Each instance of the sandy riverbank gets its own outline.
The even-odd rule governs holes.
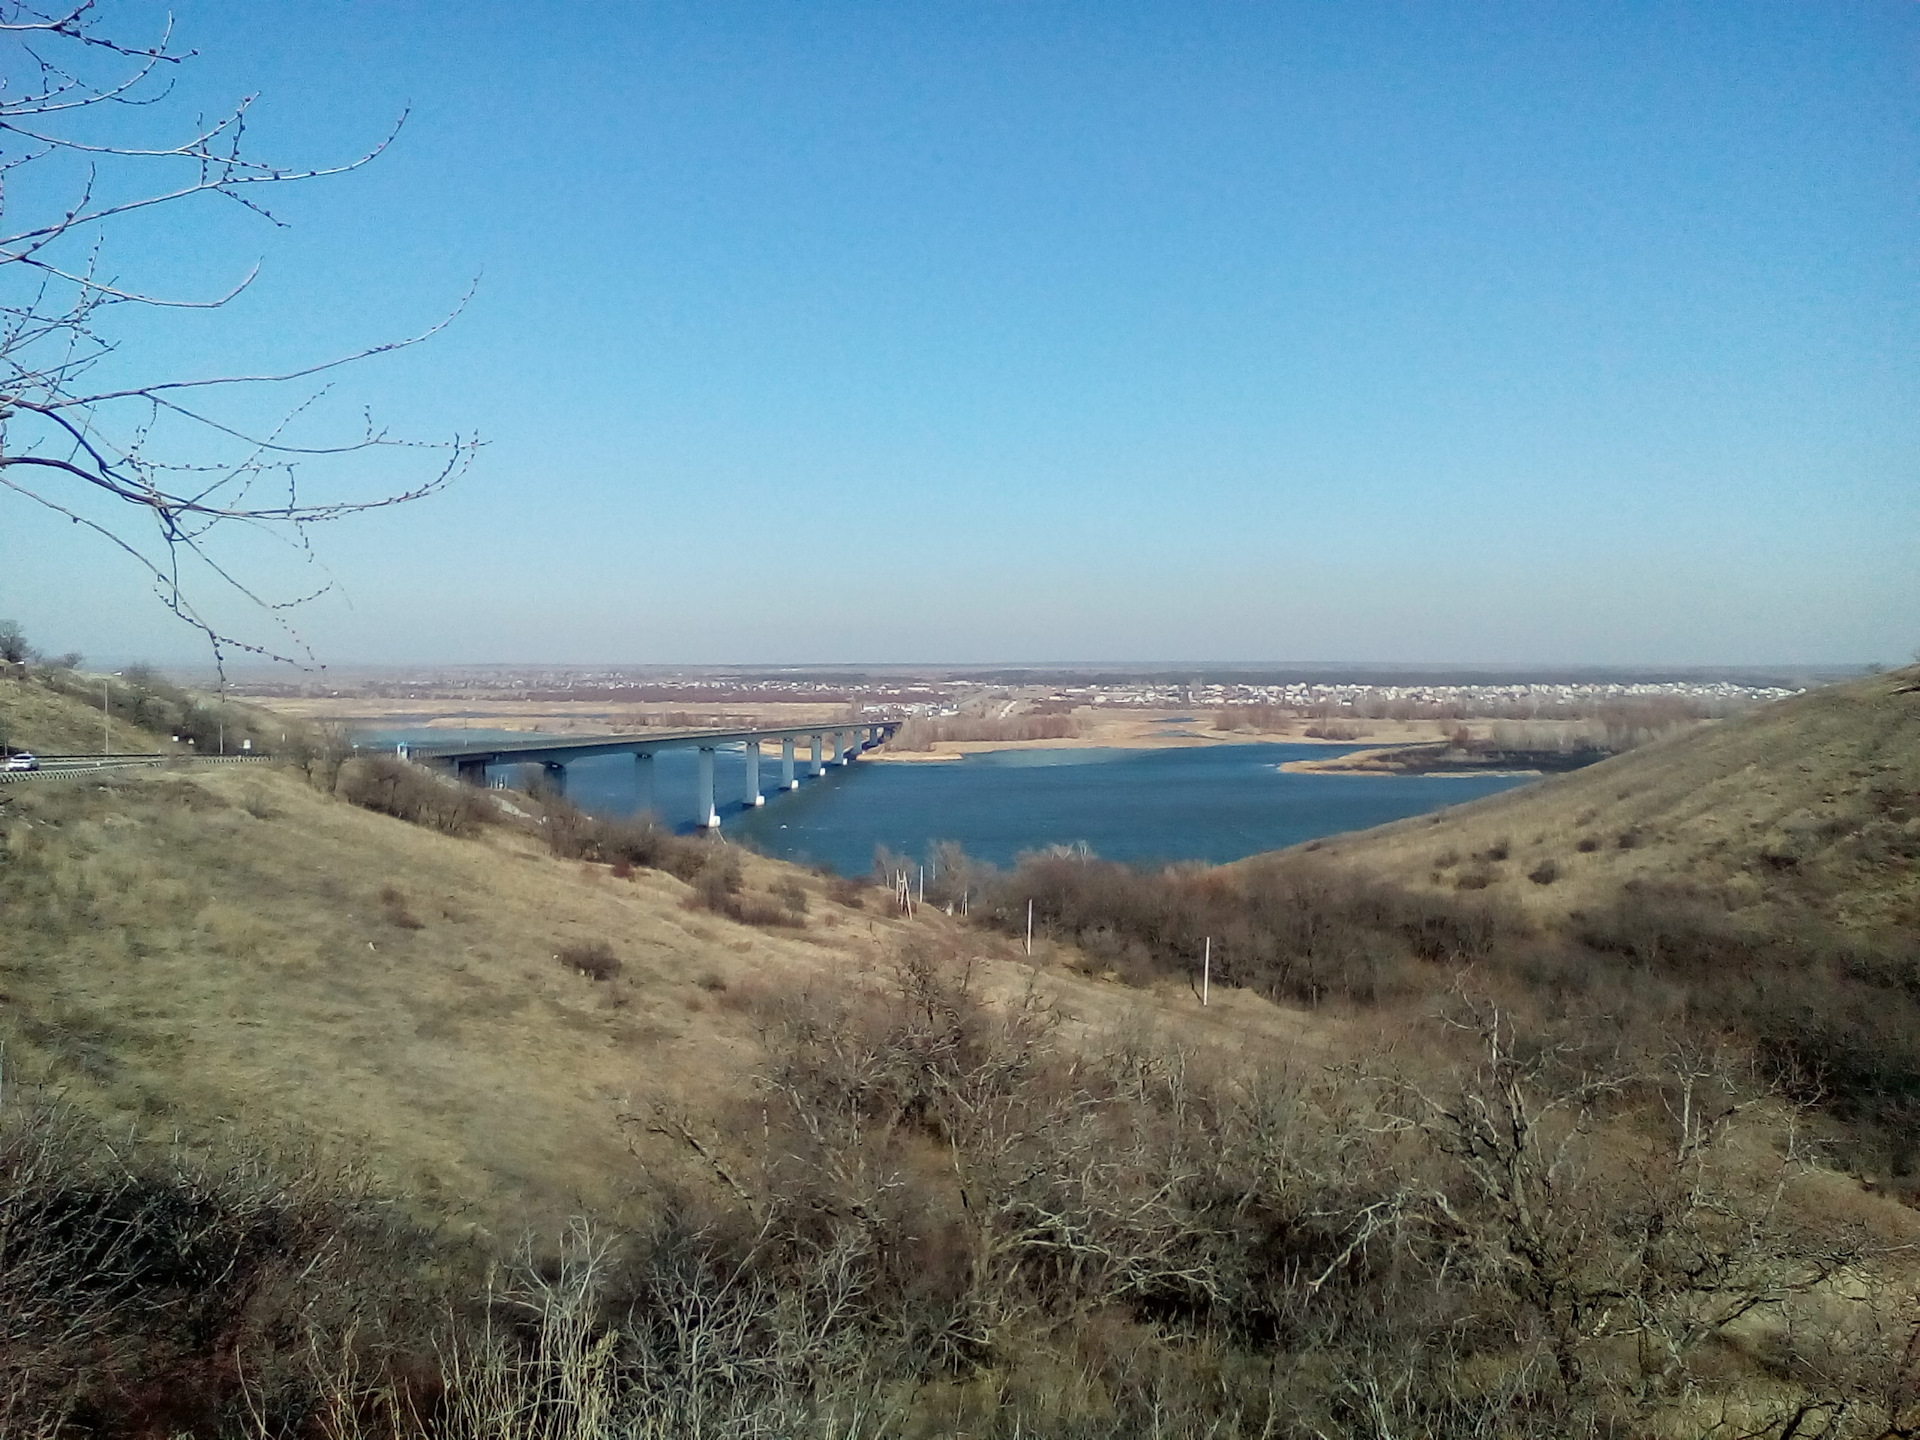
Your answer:
[[[1435,722],[1382,720],[1367,723],[1367,728],[1351,739],[1330,739],[1285,732],[1223,731],[1214,729],[1211,712],[1176,711],[1107,713],[1082,709],[1073,715],[1083,728],[1078,736],[1056,739],[935,741],[930,750],[902,750],[890,745],[862,756],[864,761],[919,763],[959,760],[970,754],[1002,751],[1104,748],[1135,749],[1192,748],[1260,742],[1313,745],[1344,745],[1372,741],[1387,745],[1403,745],[1438,739],[1442,734]]]

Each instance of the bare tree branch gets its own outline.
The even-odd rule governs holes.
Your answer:
[[[416,333],[282,371],[156,378],[145,382],[87,386],[84,377],[107,361],[126,363],[115,337],[101,327],[119,305],[158,310],[219,310],[247,290],[259,273],[257,265],[211,299],[170,296],[103,270],[104,245],[126,216],[207,198],[229,200],[279,225],[254,197],[261,187],[349,174],[384,154],[406,121],[404,110],[380,141],[341,164],[290,166],[254,157],[245,145],[251,94],[211,121],[193,120],[180,140],[145,143],[102,135],[89,117],[107,108],[161,106],[171,95],[164,76],[195,56],[174,46],[170,19],[153,43],[129,43],[105,28],[93,0],[57,10],[0,0],[0,188],[0,488],[76,523],[139,566],[154,581],[163,605],[207,640],[219,665],[230,652],[301,663],[313,658],[286,613],[334,586],[331,580],[278,600],[242,577],[227,537],[271,536],[313,564],[307,527],[422,499],[452,483],[473,459],[479,441],[463,433],[438,441],[398,438],[366,417],[356,432],[332,440],[293,435],[294,420],[307,425],[327,386],[284,408],[278,422],[264,427],[181,402],[184,391],[237,398],[312,378],[420,344],[441,332],[466,308],[472,289],[441,319]],[[434,453],[429,473],[416,483],[365,496],[311,495],[306,465],[384,450]],[[217,595],[263,617],[274,639],[242,638],[210,606]],[[32,166],[59,191],[64,173],[73,181],[63,201],[21,202],[15,180]]]

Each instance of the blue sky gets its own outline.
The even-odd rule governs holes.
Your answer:
[[[366,170],[277,198],[283,230],[216,204],[119,231],[118,271],[149,287],[201,294],[260,260],[257,286],[219,315],[129,317],[120,363],[153,374],[277,365],[388,338],[432,322],[479,276],[473,304],[434,342],[343,375],[326,404],[426,437],[476,430],[489,442],[466,480],[442,497],[333,528],[315,541],[341,591],[306,608],[300,625],[327,662],[1271,660],[1666,664],[1903,661],[1920,641],[1919,11],[1909,4],[347,4],[184,4],[178,36],[200,52],[173,102],[207,110],[256,90],[254,149],[300,162],[339,159],[412,107],[398,142]],[[0,606],[44,644],[107,657],[201,658],[113,555],[12,501],[0,501]],[[242,544],[235,563],[289,595],[308,579]],[[349,478],[368,493],[413,473],[386,456]],[[137,32],[159,11],[132,3],[114,10]],[[113,123],[170,124],[159,106]]]

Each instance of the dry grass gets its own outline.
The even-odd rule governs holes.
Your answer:
[[[0,740],[14,747],[55,754],[98,754],[104,739],[96,686],[95,704],[91,707],[47,687],[36,678],[0,680]],[[115,753],[158,753],[167,748],[160,739],[115,719],[109,740]]]
[[[1597,901],[1634,879],[1725,888],[1750,903],[1790,893],[1850,924],[1920,924],[1920,763],[1920,667],[1806,694],[1654,744],[1589,768],[1441,813],[1326,842],[1319,852],[1379,874],[1410,879],[1444,871],[1447,853],[1491,854],[1506,842],[1514,861],[1488,883],[1539,913],[1565,912]],[[1558,868],[1553,884],[1517,883],[1549,862]]]
[[[637,1169],[620,1118],[638,1098],[737,1088],[741,1036],[666,1006],[615,1004],[707,974],[813,972],[816,952],[680,909],[687,886],[650,871],[619,884],[540,854],[516,835],[477,841],[445,837],[317,795],[290,774],[156,776],[101,786],[16,787],[0,799],[8,857],[0,869],[0,969],[10,1061],[31,1074],[59,1076],[84,1106],[111,1122],[213,1135],[227,1127],[305,1133],[331,1146],[366,1152],[392,1184],[487,1228],[551,1222],[585,1203],[615,1212]],[[624,961],[624,974],[598,983],[554,964],[556,950],[606,940]],[[263,789],[274,818],[260,820],[241,801]]]
[[[611,868],[550,857],[529,838],[504,828],[451,838],[317,794],[289,770],[145,775],[0,791],[0,1034],[24,1078],[58,1079],[74,1101],[110,1125],[196,1137],[298,1134],[332,1150],[364,1155],[386,1182],[430,1210],[506,1237],[585,1209],[632,1221],[631,1197],[662,1142],[636,1133],[629,1117],[661,1103],[713,1114],[748,1093],[756,1041],[744,996],[828,984],[868,967],[909,928],[959,934],[959,924],[925,907],[913,921],[870,913],[806,929],[795,898],[831,913],[826,880],[734,849],[744,889],[789,924],[760,929],[687,904],[695,888],[654,870],[615,880]],[[1250,997],[1199,1015],[1183,993],[1159,1000],[1055,970],[1046,978],[1069,1014],[1096,1025],[1144,1002],[1236,1045],[1292,1041],[1303,1027],[1296,1016]],[[975,935],[988,987],[1013,986],[1029,971],[1007,940]],[[596,981],[553,957],[601,941],[620,970]]]

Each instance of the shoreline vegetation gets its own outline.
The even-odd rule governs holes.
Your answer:
[[[1569,772],[1603,760],[1615,752],[1601,748],[1535,749],[1461,748],[1448,740],[1410,746],[1374,748],[1326,758],[1283,762],[1279,768],[1290,773],[1339,774],[1370,776],[1424,776],[1440,778],[1476,776],[1536,776]]]

